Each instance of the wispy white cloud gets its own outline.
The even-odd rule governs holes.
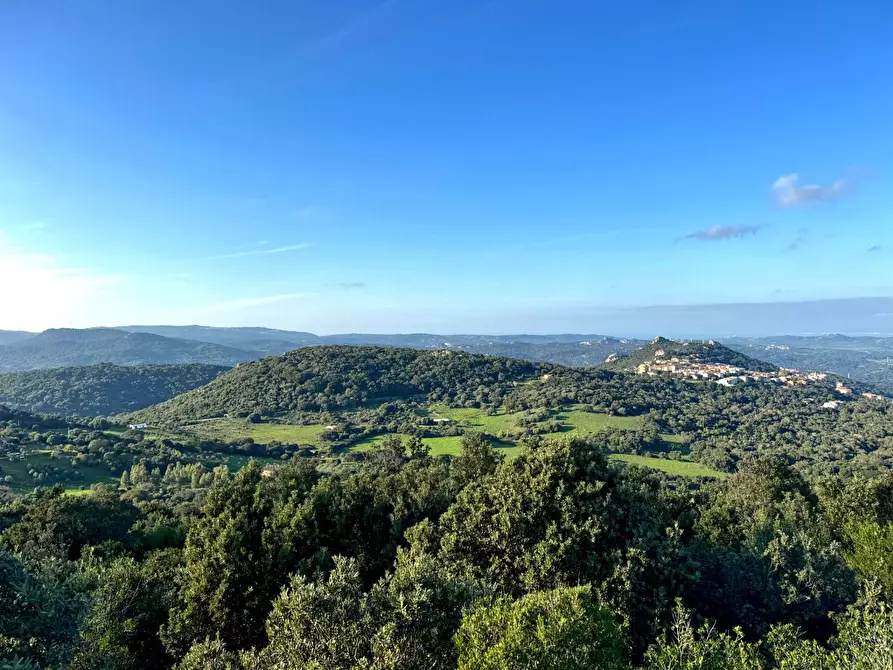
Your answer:
[[[746,236],[755,234],[759,230],[759,226],[735,226],[715,225],[703,230],[693,232],[686,236],[687,239],[694,239],[704,241],[718,241],[736,238],[741,238]]]
[[[212,304],[204,307],[203,311],[209,313],[216,313],[237,311],[254,307],[286,301],[303,299],[316,296],[318,294],[311,292],[304,292],[302,293],[292,293],[237,299]]]
[[[778,203],[783,207],[788,207],[812,201],[830,201],[838,199],[845,194],[849,186],[848,179],[839,179],[829,184],[821,185],[816,184],[799,186],[799,175],[795,173],[781,176],[773,183],[772,188]]]
[[[244,257],[260,255],[275,254],[304,249],[311,247],[311,243],[302,243],[270,249],[259,249],[225,254],[208,257],[204,260],[215,260],[239,258]]]

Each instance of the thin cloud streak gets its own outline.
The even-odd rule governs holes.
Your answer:
[[[882,246],[880,245],[872,245],[868,250],[868,252],[878,252],[882,250]]]
[[[307,298],[316,296],[318,294],[311,292],[305,292],[303,293],[297,293],[283,294],[231,300],[204,306],[203,311],[207,313],[216,313],[236,311],[253,307],[287,301]]]
[[[832,201],[844,196],[850,183],[845,179],[838,179],[830,184],[822,185],[815,184],[802,186],[798,185],[800,175],[793,173],[778,178],[772,185],[772,189],[780,206],[789,207],[813,201]]]
[[[237,252],[207,257],[203,260],[215,260],[239,258],[251,256],[273,254],[281,253],[309,248],[312,246],[309,242],[270,249],[262,249],[249,251]]]
[[[686,239],[693,239],[703,241],[718,241],[744,237],[748,235],[755,235],[759,229],[759,226],[733,226],[715,225],[704,230],[693,232],[686,236]]]

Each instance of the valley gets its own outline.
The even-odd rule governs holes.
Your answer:
[[[426,628],[432,620],[448,632],[437,653],[452,663],[453,638],[486,601],[474,588],[570,597],[563,583],[583,579],[603,590],[609,637],[629,660],[617,669],[657,670],[649,659],[674,644],[657,636],[675,614],[664,593],[676,594],[725,627],[746,627],[761,646],[778,621],[826,622],[828,611],[851,612],[860,582],[884,577],[874,547],[887,556],[885,501],[893,471],[893,402],[882,394],[863,395],[861,386],[824,374],[796,374],[713,342],[687,343],[660,338],[597,366],[581,368],[444,349],[357,345],[308,346],[226,368],[197,364],[120,366],[107,364],[0,374],[0,388],[29,408],[0,406],[0,536],[6,561],[50,600],[54,583],[37,570],[51,557],[73,575],[94,574],[102,592],[70,578],[65,603],[88,592],[115,613],[135,602],[148,616],[124,627],[95,616],[102,605],[89,604],[84,634],[59,652],[89,667],[87,656],[107,654],[94,632],[151,643],[157,668],[170,667],[172,657],[233,658],[222,645],[207,652],[192,628],[168,628],[173,620],[223,634],[251,667],[271,667],[280,629],[264,627],[292,597],[331,599],[376,598],[376,619],[363,620],[365,635],[385,635],[407,610],[438,598],[436,612],[411,610],[412,625],[424,633],[414,645],[426,650],[438,638]],[[229,625],[203,624],[189,608],[216,598]],[[327,626],[343,648],[357,638],[341,634],[342,615]],[[352,585],[348,591],[328,591],[333,580]],[[784,605],[780,594],[796,594],[797,607]],[[31,407],[62,409],[64,416],[32,411]],[[90,416],[92,407],[126,410]],[[44,599],[55,626],[61,615]],[[801,581],[806,569],[821,575]],[[792,641],[783,653],[800,653]]]

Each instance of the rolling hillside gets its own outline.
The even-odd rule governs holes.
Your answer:
[[[83,416],[108,415],[137,410],[163,401],[207,383],[229,368],[203,364],[181,364],[124,366],[102,363],[96,365],[16,372],[0,374],[0,402],[25,407],[30,411]]]
[[[338,410],[380,403],[387,400],[420,397],[435,400],[452,400],[459,396],[473,398],[483,386],[489,394],[508,391],[515,382],[530,380],[549,371],[552,367],[516,360],[454,352],[375,347],[326,346],[299,349],[283,355],[243,364],[223,374],[208,385],[132,415],[131,419],[157,423],[195,420],[226,415],[245,416],[251,413],[278,416],[297,411]]]
[[[146,333],[133,333],[111,328],[80,329],[53,329],[0,347],[0,372],[87,365],[104,362],[122,365],[177,363],[201,363],[229,366],[256,358],[256,353],[222,345],[172,338]]]
[[[0,330],[0,346],[23,340],[33,336],[36,334],[24,331],[16,331]]]

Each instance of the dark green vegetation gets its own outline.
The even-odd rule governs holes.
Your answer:
[[[831,383],[790,388],[758,382],[727,388],[714,383],[533,363],[454,351],[330,346],[307,348],[230,369],[205,386],[125,417],[150,423],[146,431],[126,430],[103,419],[70,421],[0,407],[0,474],[11,490],[0,490],[0,659],[13,667],[90,668],[305,668],[343,670],[487,669],[835,669],[891,667],[893,656],[893,408],[890,401],[841,396]]]
[[[557,415],[572,408],[586,410],[581,414],[641,417],[643,431],[613,431],[605,434],[613,452],[636,454],[656,453],[693,460],[721,472],[734,472],[739,462],[754,453],[782,455],[807,475],[835,472],[879,472],[893,465],[893,419],[890,402],[839,396],[831,382],[791,388],[762,383],[725,388],[714,383],[560,367],[456,352],[363,347],[311,347],[236,367],[203,387],[123,418],[124,423],[142,422],[176,433],[195,432],[196,436],[230,440],[238,439],[238,421],[254,423],[253,431],[288,424],[319,429],[330,426],[313,445],[342,449],[377,435],[396,433],[427,438],[459,436],[469,428],[512,443],[524,436],[566,432],[574,419]],[[476,412],[487,420],[466,421],[461,415],[437,413],[438,405]],[[203,422],[218,426],[225,417],[230,435],[203,432]],[[823,405],[831,400],[842,401],[837,410],[824,409]],[[659,436],[674,436],[675,443],[664,442]]]
[[[28,371],[0,374],[0,402],[23,406],[33,411],[67,415],[92,416],[117,414],[147,407],[208,383],[228,368],[203,364],[183,364],[119,366],[108,363],[87,366]]]
[[[421,398],[432,402],[445,401],[462,406],[499,405],[517,383],[531,380],[552,368],[517,360],[469,355],[459,352],[367,347],[312,347],[241,365],[205,386],[154,407],[134,414],[131,418],[159,424],[190,421],[227,415],[246,416],[253,414],[280,416],[304,412],[333,411],[380,405],[383,401]]]
[[[228,366],[301,347],[340,344],[404,347],[430,350],[445,349],[581,367],[601,365],[607,358],[626,355],[649,343],[644,340],[580,334],[529,335],[348,334],[320,336],[310,333],[261,328],[217,328],[198,326],[127,326],[113,330],[155,337],[115,344],[123,349],[112,358],[103,356],[102,349],[111,329],[49,331],[39,335],[17,331],[0,331],[0,370],[83,365],[108,361],[123,364],[200,362]],[[722,342],[735,351],[772,364],[808,371],[824,371],[893,390],[893,338],[826,336],[786,336],[767,338],[727,338]],[[18,342],[22,349],[4,350],[3,345]]]
[[[752,358],[713,341],[699,342],[701,341],[681,342],[659,337],[627,355],[614,357],[602,364],[601,368],[617,371],[635,371],[639,365],[662,359],[678,358],[700,363],[714,363],[731,365],[752,371],[771,372],[778,368],[774,365]]]
[[[104,362],[122,365],[176,363],[202,363],[229,366],[255,358],[256,354],[216,344],[170,338],[144,333],[133,333],[110,328],[96,328],[87,330],[65,329],[50,330],[0,346],[0,372],[87,365]]]
[[[151,668],[500,669],[676,669],[885,668],[893,661],[893,568],[893,477],[805,480],[781,458],[750,458],[726,481],[693,491],[657,473],[610,464],[597,440],[529,440],[517,458],[505,461],[481,438],[468,434],[454,459],[433,459],[419,443],[383,442],[358,469],[323,470],[315,458],[293,458],[268,476],[253,462],[232,476],[226,469],[204,470],[200,466],[133,467],[117,486],[96,487],[88,496],[65,496],[60,489],[44,489],[0,507],[0,662],[16,668]]]
[[[0,405],[0,490],[7,488],[17,493],[26,493],[39,486],[60,486],[69,494],[87,494],[92,484],[117,483],[122,477],[129,478],[134,467],[138,473],[165,472],[170,466],[194,468],[199,478],[218,466],[226,466],[233,471],[244,465],[251,455],[265,463],[276,462],[295,454],[310,454],[313,450],[306,446],[273,444],[260,446],[249,442],[224,443],[172,436],[150,435],[142,431],[111,430],[108,420],[99,418],[86,421],[64,420],[54,416],[36,415]]]

